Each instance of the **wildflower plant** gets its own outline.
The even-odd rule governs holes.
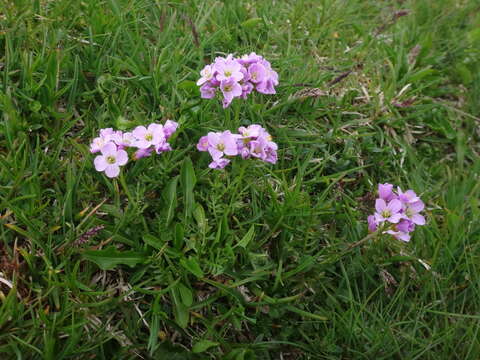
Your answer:
[[[257,159],[274,164],[277,162],[277,151],[278,147],[276,143],[272,141],[272,137],[264,128],[256,124],[245,127],[240,127],[237,134],[233,134],[229,130],[222,132],[210,132],[199,140],[197,147],[198,151],[208,152],[212,158],[212,162],[208,166],[213,169],[222,169],[230,163],[230,158],[238,155],[245,159]]]
[[[105,172],[106,176],[110,178],[116,178],[120,173],[120,167],[127,164],[129,157],[126,148],[138,149],[133,153],[133,159],[137,160],[141,158],[150,156],[154,151],[158,154],[172,149],[168,140],[178,128],[178,123],[167,119],[164,125],[153,123],[147,126],[138,126],[131,132],[124,132],[108,128],[100,130],[99,136],[93,140],[89,147],[92,154],[101,153],[94,158],[95,169],[100,172]]]
[[[275,86],[278,85],[278,73],[272,69],[271,64],[261,56],[253,52],[240,58],[236,58],[231,54],[226,57],[217,57],[213,63],[204,67],[200,73],[201,76],[196,85],[200,86],[201,98],[210,99],[215,97],[217,93],[221,93],[223,97],[222,103],[224,108],[227,108],[232,102],[234,98],[240,97],[246,99],[253,90],[265,94],[276,94]]]
[[[416,226],[423,226],[426,222],[425,217],[420,213],[424,210],[425,204],[413,190],[402,191],[400,187],[397,187],[397,191],[395,192],[392,184],[385,183],[378,186],[378,197],[375,203],[375,208],[376,212],[372,215],[368,216],[368,228],[370,232],[380,231],[384,234],[389,234],[397,239],[405,242],[409,242],[411,238],[410,234],[414,231]]]

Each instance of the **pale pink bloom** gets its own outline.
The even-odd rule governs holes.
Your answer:
[[[242,65],[236,60],[232,58],[222,59],[224,58],[218,58],[213,66],[215,71],[217,72],[216,79],[220,81],[226,80],[231,78],[237,82],[243,79],[243,75],[241,71]]]
[[[379,184],[378,187],[378,193],[380,198],[386,201],[389,201],[395,198],[395,194],[393,192],[393,185],[388,183],[384,183],[386,184]]]
[[[402,217],[401,211],[402,209],[402,205],[400,201],[395,199],[387,203],[382,199],[377,199],[375,204],[376,212],[374,215],[377,223],[381,223],[387,221],[395,224],[399,222]]]
[[[210,99],[214,97],[218,88],[214,87],[209,83],[205,83],[205,84],[201,86],[200,90],[201,94],[201,98]]]
[[[258,63],[254,63],[248,68],[248,72],[250,76],[250,81],[253,83],[259,83],[265,81],[267,76],[267,70],[263,65]]]
[[[420,215],[419,213],[423,210],[425,206],[423,202],[420,200],[417,201],[412,203],[407,203],[405,206],[403,214],[405,219],[407,219],[417,225],[424,225],[426,222],[424,216]]]
[[[374,215],[371,215],[367,217],[368,227],[369,232],[375,232],[377,229],[377,221],[376,223]]]
[[[209,81],[213,78],[214,74],[214,71],[213,66],[209,65],[206,65],[203,70],[200,71],[201,78],[197,81],[197,85],[200,86]]]
[[[139,149],[135,152],[133,157],[134,157],[135,161],[136,160],[143,158],[148,157],[152,154],[153,150],[152,148],[145,148],[143,149]]]
[[[399,187],[397,187],[398,199],[404,203],[413,203],[419,201],[420,199],[413,190],[407,190],[406,192],[402,192],[401,188]]]
[[[158,124],[153,123],[146,128],[143,126],[137,126],[132,132],[136,139],[135,146],[141,149],[147,148],[151,146],[155,146],[161,143],[165,142],[165,135],[163,131],[163,126]]]
[[[197,149],[200,151],[208,151],[209,144],[208,140],[208,136],[204,136],[200,138],[198,143],[197,145]]]
[[[171,120],[167,120],[164,125],[163,128],[164,135],[166,139],[170,138],[173,133],[175,133],[179,125],[177,122]]]
[[[234,97],[238,97],[242,95],[242,86],[232,78],[230,78],[221,81],[220,88],[224,96],[224,107],[228,107],[229,103],[230,104]]]
[[[383,233],[386,233],[392,235],[397,239],[405,242],[409,242],[411,237],[408,233],[401,232],[401,231],[388,230]]]
[[[209,164],[209,168],[216,169],[222,169],[227,166],[230,162],[230,160],[223,158],[221,158],[213,161]]]
[[[120,170],[120,166],[125,165],[128,161],[128,155],[126,151],[122,150],[118,150],[116,145],[112,141],[104,146],[101,150],[101,155],[99,155],[95,158],[94,163],[95,167],[97,171],[104,171],[108,178],[118,177]]]
[[[208,138],[208,151],[213,159],[213,160],[217,160],[225,155],[230,156],[234,156],[238,154],[236,140],[239,136],[234,135],[228,130],[221,133],[219,132],[215,133],[210,131],[207,136]]]

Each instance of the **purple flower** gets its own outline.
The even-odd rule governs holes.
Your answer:
[[[392,235],[398,240],[404,241],[405,242],[409,242],[411,237],[408,233],[401,232],[401,231],[388,230],[383,233],[386,233]]]
[[[255,84],[260,83],[266,80],[267,74],[267,70],[262,64],[258,63],[254,63],[248,68],[248,72],[250,76],[250,81]]]
[[[250,125],[246,128],[241,126],[238,130],[241,135],[245,138],[256,138],[260,136],[265,132],[264,128],[259,125],[254,124]]]
[[[149,157],[153,151],[153,149],[151,148],[146,148],[142,149],[138,149],[134,154],[134,159],[137,160],[142,158]]]
[[[424,216],[420,215],[419,213],[423,210],[425,206],[423,202],[420,200],[417,201],[412,203],[407,203],[405,206],[404,213],[403,211],[404,218],[409,220],[413,223],[417,225],[424,225],[426,222]]]
[[[239,62],[244,65],[249,65],[258,62],[259,62],[264,59],[263,58],[262,56],[258,55],[254,52],[252,52],[249,54],[243,55]]]
[[[100,151],[106,144],[112,141],[117,137],[118,139],[118,134],[114,132],[115,131],[111,128],[107,128],[105,129],[101,129],[100,132],[100,136],[94,139],[90,145],[90,152],[92,153],[96,153]]]
[[[401,188],[399,187],[397,187],[398,199],[404,203],[413,203],[419,201],[420,199],[413,190],[407,190],[406,192],[402,192]]]
[[[230,55],[227,59],[217,58],[215,64],[212,66],[217,73],[216,78],[218,81],[223,81],[231,78],[237,82],[243,79],[243,75],[241,70],[242,66],[239,62]]]
[[[375,232],[377,229],[377,221],[376,223],[374,215],[369,215],[367,219],[368,223],[368,228],[369,232]]]
[[[118,150],[116,145],[112,141],[104,146],[101,150],[101,155],[99,155],[95,158],[94,163],[96,170],[101,172],[104,171],[106,175],[110,178],[117,177],[120,171],[120,166],[125,165],[128,161],[128,155],[126,151],[122,150]]]
[[[213,159],[215,161],[221,158],[225,155],[230,156],[234,156],[238,154],[236,140],[238,136],[233,134],[227,130],[222,133],[218,132],[219,133],[210,132],[207,137],[208,141],[208,151]]]
[[[170,138],[173,133],[175,133],[179,125],[177,122],[171,120],[167,120],[164,125],[163,128],[164,135],[167,140]]]
[[[242,95],[242,86],[232,78],[230,78],[221,81],[220,88],[224,96],[224,108],[228,107],[234,97],[238,97]]]
[[[205,83],[205,84],[201,86],[200,90],[201,94],[201,98],[210,99],[214,97],[216,97],[215,96],[217,89],[214,87],[209,83]]]
[[[158,124],[153,123],[146,128],[143,126],[137,126],[132,132],[136,139],[135,146],[141,149],[145,149],[151,146],[155,146],[165,141],[165,135],[163,131],[163,126]]]
[[[114,142],[118,145],[119,149],[123,149],[125,148],[134,146],[136,139],[134,135],[130,132],[121,133],[120,131],[121,134],[116,134],[118,135],[114,138]]]
[[[197,149],[200,151],[208,151],[209,144],[208,140],[208,136],[204,136],[200,138],[198,143],[197,145]]]
[[[211,80],[214,76],[214,72],[213,66],[209,65],[206,65],[203,70],[200,71],[201,78],[197,81],[197,85],[200,86]]]
[[[403,219],[397,224],[396,223],[396,228],[397,230],[405,233],[409,233],[415,230],[415,224],[409,220]]]
[[[399,222],[402,217],[401,211],[402,209],[402,204],[399,200],[395,199],[391,200],[388,204],[382,199],[377,199],[375,204],[376,212],[374,215],[377,223],[382,223],[386,221],[395,224]]]
[[[230,162],[230,160],[223,158],[218,159],[213,161],[209,164],[209,168],[214,169],[222,169],[226,167]]]
[[[384,183],[386,184],[379,184],[378,187],[378,193],[380,198],[386,201],[389,201],[395,198],[395,196],[393,192],[393,185],[388,183]]]

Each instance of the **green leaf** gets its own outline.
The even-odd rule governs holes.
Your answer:
[[[196,182],[196,177],[192,162],[190,158],[186,157],[182,165],[181,172],[181,182],[184,196],[185,214],[186,218],[190,216],[194,208],[194,195],[193,190],[195,186]]]
[[[113,245],[103,250],[88,250],[83,253],[83,257],[87,260],[91,261],[95,263],[103,270],[109,270],[113,268],[118,265],[127,265],[133,267],[140,263],[144,262],[147,258],[141,253],[133,251],[118,251]]]
[[[193,353],[200,353],[205,351],[214,346],[218,346],[219,344],[218,342],[214,342],[209,340],[203,339],[205,340],[201,340],[194,345],[192,349]]]
[[[192,292],[187,286],[182,283],[180,283],[178,284],[178,288],[180,295],[180,297],[182,301],[182,303],[188,307],[190,307],[193,303],[193,296]]]
[[[252,225],[248,231],[244,236],[234,247],[234,248],[238,246],[239,246],[245,249],[252,239],[253,239],[254,235],[254,225]]]
[[[162,194],[165,199],[167,204],[167,208],[166,225],[168,226],[172,220],[175,213],[175,211],[177,204],[177,190],[178,176],[174,178],[167,184],[167,185],[163,191]]]
[[[160,250],[163,245],[163,243],[161,240],[154,236],[149,234],[145,234],[143,237],[144,242],[154,248],[158,250]]]
[[[202,271],[198,262],[196,258],[191,257],[187,259],[183,257],[180,261],[180,265],[186,269],[199,278],[202,278],[204,275],[203,271]]]
[[[205,212],[201,204],[196,204],[193,214],[194,217],[197,222],[199,229],[204,233],[206,230],[206,219]]]
[[[184,243],[185,232],[184,229],[183,225],[181,223],[177,223],[175,226],[175,232],[174,245],[175,249],[180,250]]]
[[[251,29],[255,27],[261,23],[263,19],[259,18],[251,18],[241,23],[241,27],[245,29]]]

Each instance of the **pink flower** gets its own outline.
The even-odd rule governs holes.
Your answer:
[[[383,233],[386,233],[392,235],[398,240],[404,241],[405,242],[409,242],[411,237],[408,233],[401,232],[401,231],[388,230]]]
[[[387,201],[389,201],[395,198],[395,196],[393,193],[393,185],[388,183],[384,183],[386,184],[380,184],[378,185],[378,189],[379,197],[384,200]]]
[[[149,157],[153,151],[153,149],[151,148],[147,148],[143,149],[138,149],[134,154],[134,159],[137,160],[142,158]]]
[[[410,241],[411,234],[415,229],[415,225],[424,225],[426,222],[424,216],[419,213],[424,209],[425,205],[416,194],[413,190],[408,190],[404,192],[397,186],[398,193],[394,193],[392,184],[386,183],[378,185],[379,198],[375,200],[376,213],[367,217],[369,231],[374,231],[381,223],[385,229],[382,233],[392,235],[397,239],[406,242]],[[386,226],[385,223],[391,223]]]
[[[419,201],[420,199],[413,190],[407,190],[406,192],[402,192],[401,188],[399,187],[397,187],[398,199],[404,203],[413,203]]]
[[[399,212],[402,210],[402,203],[398,200],[394,199],[387,203],[382,199],[377,199],[375,204],[376,212],[374,215],[377,223],[382,223],[386,221],[390,222],[395,224],[399,222],[403,215]]]
[[[137,126],[132,132],[136,139],[135,146],[141,149],[145,149],[151,146],[155,146],[161,143],[165,142],[165,135],[163,131],[163,126],[158,124],[153,123],[146,128],[143,126]]]
[[[266,80],[267,74],[267,70],[264,66],[259,63],[254,63],[248,68],[248,72],[250,76],[250,81],[255,84],[260,83]]]
[[[218,57],[216,61],[213,66],[214,70],[217,72],[216,79],[219,81],[223,81],[232,78],[236,82],[237,82],[243,79],[243,75],[241,70],[242,66],[237,60],[230,56],[227,59],[219,58]]]
[[[200,86],[211,80],[214,76],[215,71],[214,70],[213,66],[209,65],[206,65],[203,70],[200,71],[201,78],[197,81],[197,85]]]
[[[124,132],[126,133],[119,134],[115,137],[114,142],[118,145],[120,149],[123,149],[127,147],[131,147],[135,145],[136,140],[135,136],[130,132]]]
[[[226,167],[230,162],[230,160],[223,158],[218,159],[213,161],[209,164],[209,168],[216,169],[222,169]]]
[[[412,203],[408,203],[405,205],[404,214],[404,218],[409,220],[413,223],[417,225],[424,225],[426,222],[424,217],[420,214],[419,214],[424,208],[424,203],[420,200],[417,201]]]
[[[234,97],[238,97],[242,95],[242,86],[232,78],[230,78],[221,81],[220,88],[224,96],[224,108],[228,107],[229,103],[230,104]]]
[[[118,137],[118,134],[111,128],[107,128],[105,129],[101,129],[100,132],[100,136],[94,139],[90,145],[90,152],[92,153],[96,153],[100,151],[105,145],[111,141],[113,141],[115,137]]]
[[[368,223],[368,228],[369,232],[375,232],[377,229],[377,221],[376,223],[374,215],[369,215],[367,219]]]
[[[200,90],[201,94],[201,97],[206,99],[210,99],[214,97],[216,97],[215,96],[217,89],[210,84],[211,83],[205,83],[205,84],[201,86]]]
[[[213,160],[217,160],[225,155],[230,156],[234,156],[238,154],[238,151],[236,141],[237,137],[227,130],[222,133],[214,133],[212,132],[208,133],[208,151],[213,159]]]
[[[104,171],[108,178],[118,177],[120,170],[120,166],[125,165],[128,161],[128,155],[126,151],[122,150],[118,150],[116,145],[112,141],[104,146],[101,150],[101,154],[95,158],[94,163],[96,170],[101,172]]]
[[[164,125],[163,128],[164,135],[167,140],[171,137],[172,134],[175,133],[179,125],[177,122],[169,120],[167,120]]]
[[[200,151],[208,151],[209,144],[208,140],[208,136],[204,136],[200,138],[198,143],[197,145],[197,149]]]

